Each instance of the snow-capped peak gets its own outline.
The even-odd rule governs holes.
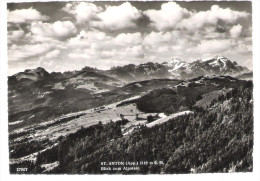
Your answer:
[[[176,63],[183,62],[180,58],[174,57],[175,58],[170,58],[172,59],[168,62],[171,63]]]
[[[202,59],[202,62],[213,61],[218,60],[227,61],[229,60],[225,57],[220,55],[216,55],[216,56],[212,58],[208,58]]]
[[[183,61],[179,58],[172,58],[170,61],[166,62],[165,62],[162,64],[170,68],[169,72],[172,72],[178,69],[184,67],[185,69],[188,65],[187,63]]]
[[[226,57],[219,55],[217,55],[213,58],[218,59],[228,59]]]
[[[233,67],[237,66],[237,64],[235,62],[233,63],[227,58],[223,56],[217,55],[216,56],[212,58],[204,59],[202,61],[213,67],[219,67],[221,71],[222,70],[225,70],[230,68]]]
[[[176,67],[177,66],[178,67],[186,64],[187,63],[183,61],[179,58],[173,58],[169,61],[164,63],[166,66],[171,67]]]
[[[229,59],[223,56],[220,56],[218,55],[214,57],[215,61],[212,63],[217,64],[222,64],[222,67],[226,67],[227,65],[230,61]]]
[[[230,61],[229,59],[223,56],[220,56],[218,55],[214,58],[217,59],[219,61],[224,62],[222,63]]]

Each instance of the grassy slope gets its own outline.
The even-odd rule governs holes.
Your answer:
[[[178,173],[203,172],[251,171],[252,171],[253,129],[253,105],[249,102],[252,98],[252,84],[245,82],[240,83],[236,83],[236,86],[232,85],[234,89],[224,96],[220,96],[212,101],[210,105],[206,110],[194,107],[194,115],[184,116],[173,119],[164,124],[148,128],[143,127],[135,131],[129,136],[122,137],[120,125],[114,123],[110,123],[106,125],[98,125],[83,129],[61,140],[61,143],[58,148],[50,151],[38,157],[37,162],[38,166],[31,165],[32,173],[36,172],[40,173],[39,165],[57,161],[53,157],[49,158],[51,154],[60,161],[60,166],[53,171],[56,173],[100,173],[100,161],[136,161],[145,160],[149,161],[162,160],[165,164],[162,166],[144,166],[137,173]],[[22,163],[25,165],[17,165],[24,166],[31,163]],[[136,173],[136,171],[122,173]],[[12,168],[17,166],[13,164]],[[231,85],[230,84],[223,82],[227,85]],[[121,173],[116,171],[113,173]]]

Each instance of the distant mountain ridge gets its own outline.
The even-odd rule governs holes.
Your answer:
[[[23,72],[20,72],[10,77],[17,79],[16,80],[18,81],[22,79],[27,79],[35,81],[41,79],[47,78],[50,74],[43,68],[41,67],[39,67],[35,69],[27,69]]]
[[[162,64],[169,67],[169,71],[175,76],[179,77],[180,78],[187,78],[200,76],[205,75],[229,75],[234,76],[239,74],[244,73],[249,71],[248,68],[240,66],[235,61],[233,62],[227,58],[226,57],[217,55],[217,56],[208,59],[198,60],[195,61],[190,63],[185,62],[178,58],[174,58],[169,62],[165,62]]]
[[[249,72],[248,68],[239,65],[234,60],[233,62],[229,59],[223,56],[216,55],[215,57],[207,59],[193,61],[195,62],[188,63],[184,61],[179,58],[172,58],[170,61],[161,63],[154,63],[150,62],[143,64],[138,65],[130,64],[125,66],[113,68],[113,69],[106,71],[106,75],[107,75],[126,80],[143,80],[155,78],[177,78],[181,79],[192,78],[200,76],[209,75],[222,75],[237,76],[241,74]]]
[[[109,70],[101,70],[87,66],[77,71],[68,71],[63,73],[59,72],[55,72],[49,73],[43,68],[39,67],[36,69],[29,69],[14,75],[8,78],[14,81],[26,80],[35,81],[43,79],[62,79],[71,78],[76,75],[80,74],[84,72],[85,75],[90,74],[93,76],[106,76],[107,78],[114,79],[126,82],[138,81],[151,79],[170,78],[176,78],[181,79],[192,78],[200,76],[209,75],[227,75],[235,77],[245,73],[249,72],[248,68],[239,65],[234,60],[233,62],[229,59],[223,56],[218,55],[214,57],[207,59],[201,59],[194,61],[190,63],[184,61],[179,58],[172,58],[169,62],[157,63],[149,62],[138,65],[130,64],[123,66],[114,67]]]

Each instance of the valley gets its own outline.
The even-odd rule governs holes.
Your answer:
[[[229,169],[242,161],[245,165],[239,167],[238,171],[247,171],[252,169],[250,152],[252,151],[251,143],[252,139],[252,82],[250,78],[250,73],[245,74],[248,70],[220,55],[208,60],[199,60],[189,64],[173,58],[169,63],[151,63],[118,67],[105,71],[87,67],[79,71],[59,73],[55,72],[49,73],[42,68],[21,72],[8,78],[9,130],[10,171],[14,174],[17,167],[27,167],[30,173],[99,173],[99,162],[112,159],[135,161],[146,159],[151,161],[152,157],[163,160],[165,164],[163,169],[142,167],[137,173],[162,173],[185,173],[195,169],[198,172],[208,172],[212,169],[221,173],[223,169],[220,165],[214,169],[206,160],[220,153],[227,154],[235,153],[236,150],[225,152],[218,144],[223,142],[227,146],[223,149],[232,149],[228,145],[243,138],[242,145],[247,151],[224,165]],[[212,151],[207,153],[202,151],[197,158],[187,154],[185,157],[190,160],[183,166],[177,168],[175,159],[183,157],[175,156],[180,149],[194,150],[196,145],[204,145],[200,140],[205,137],[211,140]],[[225,140],[221,137],[212,138],[209,133],[216,134],[220,129],[224,130]],[[242,115],[236,111],[239,107],[244,114]],[[244,137],[238,132],[241,127]],[[166,149],[165,155],[161,147]],[[218,139],[216,143],[211,139]],[[68,165],[67,169],[63,165]]]

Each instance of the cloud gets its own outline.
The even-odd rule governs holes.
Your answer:
[[[161,5],[161,9],[159,10],[150,10],[144,11],[144,14],[148,16],[152,22],[152,26],[159,30],[166,30],[175,28],[178,23],[184,18],[190,14],[190,13],[187,9],[180,7],[177,3],[173,2],[169,2]]]
[[[8,41],[9,43],[17,41],[21,39],[25,34],[23,30],[21,29],[18,30],[8,31]]]
[[[117,30],[121,30],[123,29],[136,27],[136,25],[134,21],[141,17],[141,11],[140,11],[133,6],[128,2],[126,2],[118,6],[107,6],[105,11],[98,14],[99,21],[95,21],[91,22],[91,25],[98,28],[103,29],[111,30],[112,31]]]
[[[8,22],[11,23],[29,23],[35,21],[45,21],[49,19],[49,17],[41,14],[40,12],[35,9],[31,8],[27,9],[23,9],[11,11],[7,11],[8,15],[7,13]]]
[[[165,52],[169,51],[170,47],[168,46],[162,46],[158,48],[158,52],[161,52],[159,53],[164,52]]]
[[[74,2],[70,3],[65,4],[67,5],[61,9],[66,12],[74,15],[78,23],[82,23],[87,22],[93,19],[97,18],[97,13],[98,13],[102,11],[102,8],[95,5],[96,4],[85,2]]]
[[[110,39],[109,36],[108,36],[103,32],[97,30],[89,31],[84,31],[84,30],[80,32],[79,37],[81,39],[87,39],[87,41],[93,40],[91,41],[96,40],[101,41]]]
[[[245,38],[244,39],[240,39],[236,41],[236,48],[237,52],[239,52],[241,54],[251,54],[252,52],[252,41],[247,42],[249,41]]]
[[[57,58],[60,54],[60,50],[56,50],[58,49],[54,50],[50,52],[45,55],[45,58],[49,59],[50,58]]]
[[[72,22],[68,21],[57,21],[53,23],[34,22],[32,23],[30,27],[30,31],[35,35],[39,37],[46,38],[52,38],[62,40],[66,39],[73,36],[77,33],[77,29],[75,25]]]
[[[102,48],[106,42],[111,40],[112,37],[108,36],[103,32],[97,30],[89,31],[81,30],[79,34],[75,37],[70,38],[68,41],[68,45],[69,47],[73,47],[88,48],[91,46],[95,46],[96,44],[101,46]],[[110,46],[112,46],[111,44]]]
[[[213,26],[210,26],[203,28],[203,30],[200,30],[196,31],[195,36],[197,36],[198,39],[222,39],[226,37],[226,33],[224,27],[218,27],[220,26],[215,27]]]
[[[182,57],[185,61],[187,57],[191,55],[186,51],[191,48],[195,48],[196,44],[195,42],[190,40],[189,36],[184,32],[180,31],[168,31],[166,32],[152,32],[148,34],[145,35],[143,43],[144,47],[144,51],[146,59],[151,61],[162,62],[168,61],[173,57]]]
[[[142,43],[143,38],[142,37],[141,33],[139,32],[135,33],[122,33],[116,36],[115,39],[115,43],[117,43],[119,45],[125,46],[130,45],[134,45]]]
[[[145,54],[144,53],[144,47],[141,45],[136,45],[138,46],[128,47],[122,52],[122,55],[127,57],[129,56],[135,58],[144,58]]]
[[[80,49],[86,49],[90,50],[91,48],[91,52],[96,51],[94,52],[103,51],[111,51],[116,50],[119,52],[123,49],[136,46],[142,44],[143,37],[142,39],[141,33],[124,33],[120,34],[115,37],[109,36],[102,32],[97,30],[95,30],[87,32],[83,30],[84,31],[81,31],[79,35],[75,37],[68,40],[69,47],[70,46],[75,47],[75,46],[79,48]]]
[[[194,31],[203,28],[207,25],[216,26],[220,20],[227,24],[232,24],[236,23],[238,19],[248,17],[250,14],[245,12],[232,10],[229,8],[222,8],[217,5],[213,5],[210,10],[197,12],[188,10],[182,7],[178,4],[174,2],[169,2],[161,5],[161,10],[150,10],[144,11],[144,14],[149,17],[152,23],[150,24],[154,27],[159,31],[180,30],[187,29],[185,30]]]
[[[144,58],[144,50],[142,45],[137,45],[137,46],[122,48],[119,49],[113,48],[110,50],[98,50],[100,51],[96,52],[97,60],[107,59],[111,59],[110,60],[115,58],[124,62],[125,62],[126,65],[131,59]],[[90,52],[88,51],[87,51],[88,53]],[[137,61],[136,59],[135,61]]]
[[[124,65],[129,64],[129,62],[137,63],[142,61],[145,57],[144,48],[142,45],[135,45],[137,46],[127,47],[122,47],[118,49],[118,48],[112,46],[111,49],[97,49],[94,47],[87,48],[83,49],[82,48],[78,48],[69,53],[68,56],[69,58],[77,61],[81,61],[84,60],[84,63],[89,66],[93,66],[96,67],[96,66],[102,69],[107,69],[113,66]]]
[[[236,38],[240,37],[242,31],[242,27],[239,23],[238,25],[234,25],[230,30],[230,33],[231,37]]]
[[[142,34],[138,32],[136,33],[123,33],[119,34],[115,37],[107,35],[104,32],[97,30],[88,31],[82,30],[77,36],[69,39],[68,42],[68,46],[72,47],[85,48],[90,48],[90,47],[94,50],[98,51],[103,50],[107,50],[109,51],[114,48],[119,49],[127,47],[132,47],[137,45],[142,44],[143,40]]]
[[[69,51],[68,55],[69,59],[78,60],[84,61],[87,65],[98,66],[104,69],[110,68],[111,66],[128,64],[130,61],[137,62],[144,58],[145,54],[144,52],[144,48],[142,44],[143,40],[141,33],[122,33],[114,37],[106,34],[102,32],[97,30],[87,32],[83,31],[79,33],[81,34],[74,38],[72,38],[68,41],[71,47],[78,47],[67,51]]]
[[[230,8],[222,8],[217,5],[213,5],[210,10],[197,12],[192,13],[190,17],[182,20],[178,25],[178,28],[181,28],[186,29],[192,31],[202,28],[206,25],[212,25],[216,26],[217,24],[220,20],[226,23],[227,24],[232,24],[236,23],[238,19],[243,18],[245,18],[249,16],[249,14],[245,12],[231,10]]]
[[[8,24],[8,57],[13,67],[22,66],[26,68],[36,66],[43,66],[50,70],[68,70],[79,69],[86,65],[104,69],[116,66],[132,63],[138,64],[149,61],[162,62],[170,60],[173,57],[179,57],[189,62],[204,56],[212,57],[218,54],[233,58],[239,57],[238,64],[244,60],[249,60],[252,52],[251,27],[239,18],[246,18],[250,20],[248,13],[240,11],[235,11],[229,8],[222,8],[216,5],[213,6],[207,10],[199,11],[184,8],[174,2],[162,2],[161,8],[157,10],[146,8],[146,10],[141,10],[127,2],[122,2],[118,5],[110,5],[114,3],[103,4],[102,7],[97,4],[89,2],[69,2],[62,10],[66,12],[61,12],[54,16],[50,16],[50,21],[45,22],[49,17],[41,15],[40,11],[30,8],[29,12],[38,12],[38,16],[22,16],[17,19],[11,14],[21,10],[9,11],[9,22],[14,22]],[[63,18],[59,21],[54,22],[62,14],[68,18]],[[26,22],[25,26],[20,24]],[[146,26],[149,22],[151,26]]]
[[[199,54],[204,53],[213,53],[224,52],[229,50],[233,48],[231,47],[234,46],[234,42],[228,39],[222,39],[220,40],[216,39],[213,39],[209,40],[203,40],[199,43],[197,47],[191,49],[191,51],[199,53]]]
[[[156,32],[152,31],[151,33],[145,35],[144,40],[144,42],[145,46],[152,47],[156,47],[168,44],[170,44],[172,45],[177,43],[178,39],[180,39],[181,35],[181,32],[177,31],[160,32]]]
[[[39,57],[43,55],[48,52],[53,50],[54,46],[50,44],[46,43],[39,43],[41,44],[25,45],[19,45],[21,46],[14,45],[10,46],[8,50],[8,60],[11,61],[28,61],[28,59],[35,57]]]
[[[140,11],[133,6],[128,2],[126,2],[118,6],[109,6],[109,5],[104,9],[92,3],[82,2],[75,2],[71,3],[67,3],[65,7],[61,9],[70,14],[74,15],[77,21],[77,23],[87,23],[92,27],[109,30],[112,31],[117,30],[121,30],[123,29],[136,27],[136,25],[134,21],[141,17],[141,11]]]

